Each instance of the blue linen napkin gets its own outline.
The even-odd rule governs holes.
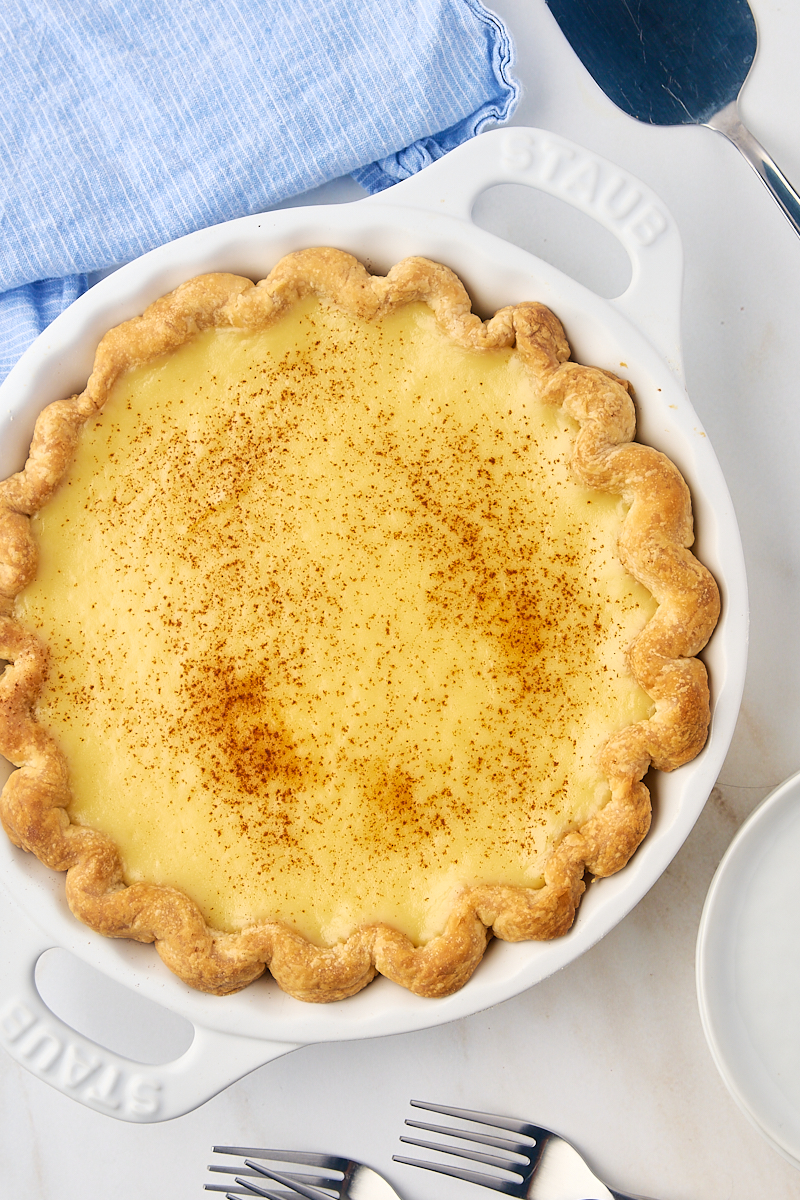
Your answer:
[[[347,173],[372,193],[412,174],[514,109],[520,88],[512,76],[513,47],[502,21],[476,0],[185,0],[181,5],[154,5],[151,0],[6,0],[0,11],[0,284],[0,382],[35,336],[88,286],[91,274],[120,264],[190,231],[262,210]]]

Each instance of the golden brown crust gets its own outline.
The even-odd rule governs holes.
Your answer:
[[[102,338],[85,392],[47,407],[38,420],[25,470],[0,483],[0,655],[10,663],[0,681],[0,752],[17,766],[0,798],[0,817],[10,839],[54,869],[67,871],[66,894],[73,913],[100,933],[154,943],[164,962],[186,982],[203,991],[226,995],[247,985],[268,969],[284,990],[306,1001],[334,1001],[358,992],[379,972],[422,996],[445,996],[463,986],[481,959],[491,932],[508,941],[559,937],[570,928],[584,887],[584,872],[606,877],[624,866],[649,829],[650,795],[641,780],[651,764],[668,772],[693,758],[704,745],[709,719],[707,672],[696,657],[716,625],[720,599],[713,578],[691,553],[693,526],[689,492],[675,465],[654,449],[634,443],[635,415],[627,384],[609,373],[569,362],[569,348],[557,318],[540,304],[526,303],[503,309],[486,323],[474,315],[462,284],[447,268],[420,258],[405,259],[384,278],[370,275],[355,258],[324,247],[290,254],[260,283],[221,273],[194,278]],[[624,566],[658,600],[658,610],[629,650],[630,670],[655,703],[654,716],[611,737],[599,758],[610,783],[611,799],[595,817],[562,839],[546,864],[543,888],[482,885],[463,889],[443,933],[420,948],[387,925],[365,926],[331,949],[319,949],[277,921],[230,934],[209,929],[193,901],[179,891],[148,884],[125,885],[119,852],[109,837],[69,822],[67,768],[57,745],[32,714],[46,671],[46,649],[13,618],[13,599],[36,573],[36,551],[27,519],[47,502],[69,467],[82,424],[101,408],[119,374],[185,343],[196,331],[212,326],[263,327],[310,292],[360,317],[373,320],[411,301],[425,301],[433,310],[441,327],[462,346],[516,348],[540,382],[545,400],[560,407],[580,425],[571,466],[583,484],[621,494],[629,505],[618,549]]]

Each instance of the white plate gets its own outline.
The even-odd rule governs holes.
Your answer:
[[[697,957],[697,988],[702,1022],[713,1058],[733,1098],[765,1137],[787,1159],[800,1169],[800,868],[800,772],[771,793],[741,827],[722,860],[707,896],[699,931]]]
[[[40,937],[25,934],[0,976],[0,1040],[19,1061],[55,1086],[100,1110],[109,1111],[96,1077],[112,1081],[116,1116],[150,1121],[185,1112],[255,1065],[303,1043],[377,1036],[435,1025],[475,1012],[519,993],[577,958],[619,922],[655,882],[682,844],[706,802],[733,735],[746,670],[747,602],[742,550],[732,504],[716,459],[681,382],[679,341],[682,256],[677,228],[657,196],[618,167],[549,132],[511,128],[480,136],[380,196],[349,204],[280,210],[204,230],[154,251],[98,283],[46,329],[0,388],[0,475],[20,468],[36,414],[45,404],[84,386],[100,336],[190,276],[219,269],[261,279],[286,252],[313,245],[333,245],[353,253],[379,273],[411,253],[443,261],[461,275],[481,316],[521,300],[539,299],[552,307],[564,323],[576,359],[626,373],[636,386],[639,437],[670,455],[690,482],[697,525],[697,553],[715,574],[723,593],[723,616],[704,655],[712,679],[713,711],[709,743],[695,761],[653,782],[654,820],[647,838],[625,870],[588,888],[571,933],[547,943],[493,943],[473,978],[459,993],[440,1000],[424,1000],[381,978],[347,1001],[329,1005],[304,1004],[280,992],[270,980],[260,981],[233,997],[211,997],[189,989],[165,969],[152,948],[92,934],[70,917],[62,879],[0,838],[0,874],[15,900],[42,930]],[[72,1033],[43,1007],[32,982],[33,965],[44,948],[61,945],[108,975],[186,1017],[197,1029],[191,1052],[141,1081],[141,1070]],[[614,301],[603,300],[546,263],[473,225],[471,207],[482,191],[500,182],[522,183],[552,193],[588,213],[616,235],[631,257],[632,277],[627,291]],[[78,1063],[99,1063],[87,1073]]]

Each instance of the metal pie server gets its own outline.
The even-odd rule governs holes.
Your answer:
[[[800,235],[800,196],[741,120],[736,102],[757,52],[757,28],[747,0],[545,0],[571,46],[600,87],[617,106],[636,119],[656,125],[701,124],[722,133],[741,151]]]

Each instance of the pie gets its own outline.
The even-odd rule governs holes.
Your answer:
[[[690,550],[694,528],[687,484],[664,454],[633,441],[636,415],[627,383],[603,370],[575,364],[557,318],[540,303],[518,303],[481,322],[458,278],[443,265],[409,257],[380,278],[342,251],[319,247],[287,255],[261,283],[222,273],[193,278],[102,338],[85,392],[43,409],[24,470],[0,484],[1,751],[16,767],[0,798],[1,819],[11,840],[66,876],[66,897],[75,916],[102,934],[150,942],[183,981],[212,994],[234,993],[268,969],[283,990],[310,1002],[352,996],[379,972],[423,996],[444,996],[463,986],[481,960],[490,934],[509,940],[554,938],[570,929],[587,877],[606,877],[624,866],[649,829],[648,768],[672,771],[699,753],[707,734],[710,695],[700,653],[718,620],[718,587]]]

